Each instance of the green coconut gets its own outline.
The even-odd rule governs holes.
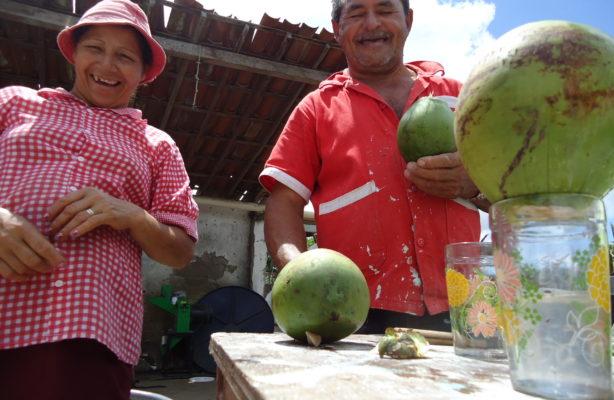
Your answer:
[[[406,162],[415,161],[422,157],[457,151],[454,134],[454,114],[447,103],[443,100],[428,96],[419,99],[403,114],[397,129],[397,140],[399,149]]]
[[[614,38],[593,27],[565,21],[540,21],[523,25],[503,35],[473,68],[461,91],[455,117],[455,140],[464,165],[477,187],[492,203],[505,198],[537,193],[582,193],[603,197],[614,185]]]
[[[329,249],[315,249],[303,253],[289,262],[281,271],[274,282],[272,290],[272,311],[276,322],[282,331],[295,339],[315,345],[341,340],[356,331],[365,322],[370,304],[369,290],[364,276],[359,268],[352,260],[340,253]]]

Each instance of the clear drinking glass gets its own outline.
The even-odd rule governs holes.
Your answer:
[[[513,387],[519,391],[554,399],[612,399],[610,332],[611,328],[610,305],[609,256],[604,205],[601,200],[594,196],[575,194],[541,194],[505,199],[492,205],[490,211],[490,225],[493,237],[493,254],[497,272],[497,283],[502,309],[502,328],[509,360]]]
[[[498,308],[499,304],[495,279],[496,274],[493,260],[491,243],[485,242],[463,242],[446,245],[446,279],[455,354],[484,360],[503,359],[505,355],[499,324]]]

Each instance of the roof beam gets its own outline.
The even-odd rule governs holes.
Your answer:
[[[230,129],[232,133],[230,139],[226,144],[222,154],[214,166],[213,169],[201,189],[204,193],[210,187],[212,179],[220,170],[225,162],[227,161],[228,156],[233,149],[235,142],[239,135],[244,133],[246,125],[245,123],[248,117],[252,114],[262,98],[262,94],[271,81],[271,77],[267,76],[260,79],[257,90],[250,96],[246,98],[246,109],[242,113],[240,120],[234,123]],[[231,193],[227,193],[227,196],[231,197]]]
[[[168,55],[191,60],[199,59],[203,62],[230,68],[262,74],[278,78],[291,80],[309,84],[317,84],[328,77],[329,73],[312,69],[265,59],[235,52],[179,40],[154,34],[155,39],[162,45]],[[77,22],[78,18],[73,15],[69,15],[33,6],[13,0],[0,0],[0,16],[15,21],[30,25],[58,31]]]
[[[186,74],[189,65],[189,61],[185,59],[181,59],[181,64],[173,85],[170,97],[159,127],[162,130],[166,130],[169,118],[174,106],[180,89]],[[197,40],[204,26],[205,20],[204,17],[200,19],[199,18],[196,28],[193,33],[191,39],[195,41]],[[194,83],[198,86],[198,80]],[[191,105],[195,108],[195,103]]]
[[[286,79],[311,84],[318,84],[331,74],[315,70],[247,55],[233,52],[228,50],[224,50],[154,35],[156,39],[164,48],[168,55],[195,60],[199,58],[203,61],[211,64],[266,75],[277,78]]]
[[[270,150],[268,147],[268,143],[277,132],[280,126],[288,114],[295,105],[298,98],[305,88],[304,83],[302,86],[294,91],[294,94],[290,100],[286,102],[284,109],[276,114],[277,116],[272,124],[273,126],[269,129],[269,133],[265,135],[258,149],[254,151],[252,155],[246,163],[235,184],[230,189],[229,193],[233,193],[236,191],[239,184],[244,181],[246,175],[256,164],[263,151]]]
[[[78,17],[48,10],[12,0],[0,0],[0,16],[17,22],[48,29],[59,31],[65,27],[73,24],[78,21]]]

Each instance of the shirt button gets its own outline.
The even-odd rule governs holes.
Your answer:
[[[417,186],[414,184],[411,185],[411,190],[413,191],[417,191]]]
[[[419,238],[417,241],[417,245],[420,247],[424,247],[425,242],[423,238]]]
[[[78,155],[77,160],[81,162],[85,161],[85,158],[81,156],[79,156]]]
[[[58,280],[53,283],[53,284],[55,287],[59,287],[58,288],[63,286],[64,284],[65,283],[61,280]]]

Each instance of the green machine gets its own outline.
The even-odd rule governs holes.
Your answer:
[[[191,305],[185,295],[178,296],[174,296],[170,285],[162,285],[162,295],[158,297],[150,298],[149,302],[158,307],[174,315],[174,330],[170,331],[171,337],[169,340],[168,335],[162,343],[161,352],[163,359],[166,357],[167,353],[179,343],[183,338],[183,334],[190,335],[191,313]]]
[[[174,316],[174,326],[166,332],[161,343],[162,371],[169,371],[173,351],[180,343],[184,349],[183,357],[184,364],[189,365],[188,370],[192,370],[192,365],[196,365],[206,372],[215,373],[216,365],[208,350],[211,335],[215,332],[237,332],[270,333],[274,332],[274,319],[271,309],[264,298],[250,289],[238,286],[228,286],[215,289],[201,297],[196,303],[190,304],[185,292],[173,292],[171,285],[163,285],[160,296],[147,299],[150,303]]]

